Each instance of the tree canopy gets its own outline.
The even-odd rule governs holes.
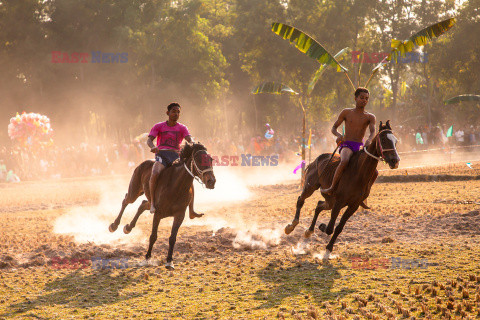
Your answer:
[[[37,112],[50,116],[54,130],[68,132],[66,139],[82,139],[91,132],[88,126],[95,126],[94,134],[106,139],[128,139],[148,130],[154,123],[165,119],[165,108],[171,101],[178,101],[183,107],[181,120],[198,136],[254,133],[254,121],[268,122],[279,131],[291,132],[300,128],[301,117],[296,117],[295,96],[256,96],[258,115],[254,114],[251,89],[259,83],[270,81],[281,83],[304,93],[320,65],[315,59],[309,59],[271,31],[272,23],[279,22],[303,31],[323,45],[332,54],[346,47],[351,48],[340,63],[350,70],[354,85],[364,85],[373,67],[372,55],[391,51],[391,39],[405,40],[432,23],[454,17],[459,21],[450,31],[415,52],[423,52],[426,60],[386,65],[369,85],[371,100],[368,107],[381,119],[389,117],[395,126],[401,113],[403,119],[423,114],[433,124],[452,118],[456,121],[479,121],[478,107],[463,107],[462,112],[453,112],[442,103],[452,96],[480,93],[480,0],[469,0],[460,5],[454,0],[428,1],[381,0],[316,1],[298,0],[84,0],[1,0],[0,5],[0,61],[1,123],[0,140],[7,141],[7,123],[18,112]],[[353,105],[353,89],[340,72],[327,68],[310,95],[308,126],[328,126],[340,109]],[[100,63],[92,62],[95,53],[127,55],[127,62],[110,58]],[[88,53],[87,62],[75,61],[74,54]],[[363,63],[356,63],[352,52],[362,52]],[[59,60],[53,63],[54,51]]]

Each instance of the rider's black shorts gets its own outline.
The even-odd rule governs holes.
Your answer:
[[[166,167],[170,167],[173,163],[175,160],[179,158],[179,156],[177,152],[173,150],[160,150],[155,156],[155,160],[159,162]]]

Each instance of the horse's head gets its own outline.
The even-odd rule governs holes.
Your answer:
[[[208,189],[214,189],[215,184],[216,180],[213,171],[212,162],[212,158],[208,155],[207,150],[202,144],[198,142],[199,143],[185,144],[185,145],[180,154],[180,158],[189,166],[191,171],[195,176],[199,177]]]
[[[396,149],[397,139],[393,133],[389,121],[391,120],[387,120],[386,124],[384,125],[380,121],[379,132],[376,141],[378,150],[380,157],[384,159],[391,169],[395,169],[399,167],[398,166],[400,159]]]

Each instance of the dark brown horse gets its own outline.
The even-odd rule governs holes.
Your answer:
[[[396,169],[400,160],[396,148],[397,140],[393,134],[388,120],[385,126],[380,122],[379,131],[369,146],[365,149],[353,155],[340,180],[336,190],[332,195],[322,194],[326,201],[318,201],[315,211],[314,217],[310,226],[305,232],[305,237],[310,237],[313,232],[319,213],[323,210],[331,210],[331,217],[328,225],[320,224],[319,229],[329,235],[333,234],[326,248],[324,260],[328,260],[336,239],[341,232],[348,219],[355,213],[358,208],[369,195],[372,186],[378,175],[377,166],[380,159],[384,160],[392,169]],[[302,192],[297,201],[295,218],[285,229],[285,234],[290,234],[299,222],[300,212],[305,200],[312,195],[314,191],[331,185],[335,170],[340,161],[340,157],[336,155],[330,160],[332,154],[322,154],[315,161],[308,165],[305,175],[305,184]],[[335,228],[335,223],[341,209],[347,206],[339,223]]]
[[[173,224],[169,241],[169,247],[166,266],[167,269],[173,269],[172,256],[178,230],[184,220],[186,208],[193,202],[193,181],[194,177],[205,184],[207,188],[213,189],[216,181],[210,161],[205,161],[205,159],[211,159],[203,145],[199,143],[195,143],[191,145],[187,144],[182,150],[180,156],[180,161],[170,167],[163,170],[158,179],[158,183],[156,187],[155,206],[156,210],[153,218],[153,222],[148,251],[146,255],[147,261],[151,256],[152,249],[157,237],[157,232],[159,223],[162,218],[170,217],[174,218]],[[128,192],[122,202],[122,207],[118,216],[115,220],[109,227],[110,232],[114,232],[117,229],[126,206],[134,201],[144,193],[149,199],[149,181],[154,161],[148,160],[142,163],[135,169],[130,182]],[[134,228],[139,217],[145,210],[149,209],[149,200],[144,200],[139,207],[135,216],[131,222],[124,227],[124,233],[128,234]]]

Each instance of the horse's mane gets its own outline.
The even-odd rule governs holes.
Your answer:
[[[180,153],[180,159],[183,163],[184,162],[193,155],[192,154],[192,153],[200,150],[207,150],[205,146],[199,142],[195,142],[192,144],[186,143],[182,149]]]

